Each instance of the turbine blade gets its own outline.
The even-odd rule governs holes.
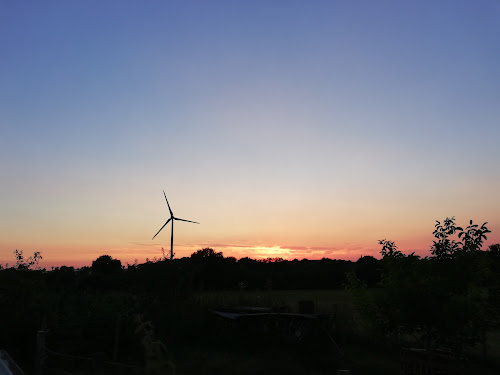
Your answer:
[[[155,235],[152,239],[153,240],[159,233],[170,221],[171,220],[173,219],[171,218],[170,217],[167,221],[160,229]]]
[[[183,219],[177,218],[174,217],[174,220],[178,220],[188,222],[199,224],[201,223],[197,222],[196,222]]]
[[[169,209],[171,216],[173,216],[172,210],[171,209],[167,198],[164,189],[163,191],[164,195]]]

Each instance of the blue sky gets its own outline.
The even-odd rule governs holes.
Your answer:
[[[147,1],[84,1],[6,2],[0,4],[0,171],[2,175],[0,228],[0,261],[7,262],[16,247],[28,252],[42,250],[48,262],[88,262],[105,252],[126,259],[152,257],[170,237],[149,240],[164,220],[162,189],[166,190],[172,205],[204,225],[195,228],[176,226],[178,253],[183,256],[206,244],[235,255],[281,254],[287,257],[358,257],[360,253],[376,254],[378,238],[389,237],[410,250],[427,251],[434,220],[455,215],[459,221],[489,221],[493,239],[499,239],[500,135],[500,4],[496,1],[349,2],[345,1]]]

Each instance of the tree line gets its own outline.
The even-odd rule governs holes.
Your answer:
[[[485,223],[480,226],[471,220],[465,229],[456,225],[454,217],[435,222],[434,239],[429,256],[421,257],[414,254],[405,254],[399,250],[395,243],[387,239],[380,240],[381,250],[379,293],[369,295],[365,282],[354,272],[348,274],[348,287],[353,293],[359,313],[364,316],[374,337],[383,338],[401,345],[408,344],[430,350],[445,348],[458,355],[462,355],[470,348],[479,345],[485,357],[490,350],[498,350],[489,344],[488,335],[500,329],[500,244],[492,244],[486,252],[481,249],[489,231]]]
[[[429,349],[445,347],[462,354],[468,348],[479,345],[485,353],[489,350],[487,336],[499,328],[500,296],[500,244],[495,244],[483,251],[482,246],[489,231],[486,223],[480,226],[471,222],[464,228],[457,226],[453,217],[435,223],[434,238],[428,257],[402,253],[394,242],[386,239],[379,240],[381,260],[370,256],[360,257],[356,262],[330,259],[312,260],[256,259],[227,257],[211,248],[200,249],[187,257],[170,260],[164,259],[124,265],[119,260],[105,254],[95,259],[90,267],[75,268],[64,266],[48,271],[37,267],[42,256],[39,251],[26,258],[20,250],[15,251],[16,266],[0,268],[0,321],[7,322],[0,331],[0,346],[28,368],[34,353],[34,336],[44,320],[50,328],[48,339],[54,350],[76,353],[107,352],[114,344],[116,327],[121,325],[118,358],[141,362],[146,358],[137,333],[138,322],[151,322],[156,336],[170,348],[169,342],[192,344],[202,339],[206,321],[200,306],[193,297],[205,291],[240,290],[256,290],[325,289],[346,288],[351,291],[359,319],[356,324],[363,324],[372,338],[401,345],[409,344]]]

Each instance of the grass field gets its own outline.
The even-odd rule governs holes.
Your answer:
[[[205,308],[211,309],[223,306],[249,306],[270,307],[277,311],[299,312],[299,301],[313,301],[316,314],[326,314],[329,318],[328,327],[329,331],[341,348],[342,354],[336,363],[339,368],[350,369],[352,374],[399,374],[399,354],[397,350],[388,352],[382,348],[375,348],[365,342],[361,343],[352,340],[353,333],[357,331],[356,322],[354,318],[351,294],[345,290],[337,290],[275,290],[257,291],[247,290],[204,292],[195,296],[196,301]],[[240,373],[262,373],[313,374],[332,373],[313,366],[309,369],[306,361],[300,361],[298,352],[293,355],[283,352],[275,352],[270,356],[265,353],[247,355],[243,352],[235,352],[213,351],[204,364],[209,374],[213,369],[215,373],[224,374],[222,363],[234,363],[235,367],[242,363],[245,370]],[[198,360],[203,356],[197,355]]]
[[[256,291],[250,290],[214,291],[197,294],[195,298],[198,305],[205,309],[212,309],[223,306],[252,306],[269,307],[279,311],[299,312],[299,301],[309,300],[314,302],[316,314],[327,314],[330,318],[329,330],[332,336],[342,349],[342,357],[338,363],[339,367],[351,370],[351,374],[400,374],[400,353],[398,347],[392,347],[386,343],[376,340],[364,331],[363,324],[355,313],[352,297],[349,291],[340,289],[336,290],[276,290]],[[228,367],[244,365],[245,371],[241,370],[240,373],[278,373],[297,374],[312,373],[316,374],[327,373],[317,369],[310,370],[297,360],[297,358],[286,353],[274,353],[274,355],[255,356],[255,353],[237,352],[212,349],[210,355],[199,353],[193,357],[205,362],[202,367],[206,368],[206,373],[212,373],[225,374],[225,364],[233,364]],[[489,335],[489,361],[480,364],[480,349],[470,352],[472,360],[469,365],[469,373],[494,374],[500,373],[497,368],[500,361],[500,332]],[[271,371],[262,372],[262,366]],[[378,290],[372,290],[368,293],[376,294]]]
[[[255,291],[250,290],[232,291],[223,291],[207,292],[199,294],[196,297],[201,304],[207,307],[226,306],[255,306],[279,308],[287,306],[293,312],[298,312],[298,301],[309,300],[314,301],[316,313],[334,313],[340,304],[341,305],[352,310],[352,300],[349,292],[341,289],[337,290],[277,290]]]

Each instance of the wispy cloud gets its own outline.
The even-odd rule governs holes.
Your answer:
[[[230,243],[232,244],[216,243],[202,243],[197,245],[198,246],[201,248],[211,247],[212,248],[247,248],[250,246],[248,245],[240,244],[236,244]]]
[[[148,247],[155,247],[162,246],[155,243],[149,243],[133,242],[128,242],[131,244],[135,246]]]

